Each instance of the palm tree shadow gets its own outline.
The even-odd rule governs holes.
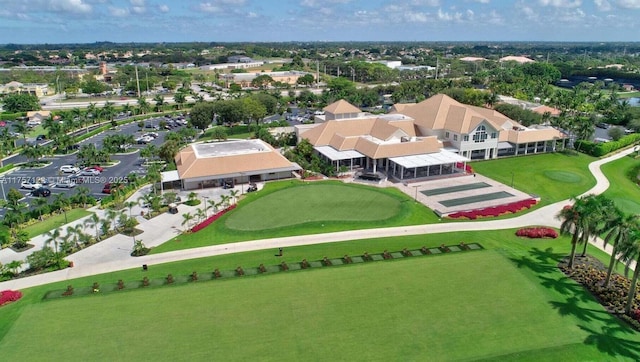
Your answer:
[[[551,273],[557,270],[557,267],[541,263],[527,256],[520,256],[522,257],[514,258],[516,257],[509,258],[516,266],[516,267],[520,269],[525,268],[530,270],[534,273],[539,275],[540,274],[546,274]]]
[[[604,322],[611,321],[613,322],[608,313],[602,310],[583,308],[578,306],[579,301],[577,297],[573,296],[564,301],[550,301],[549,304],[555,309],[556,309],[561,316],[567,316],[572,315],[583,321],[588,322],[595,320],[604,321]]]
[[[537,248],[533,248],[528,252],[534,259],[544,264],[548,264],[557,265],[566,255],[562,253],[554,253],[552,248],[548,248],[543,251]]]
[[[601,352],[605,353],[610,356],[615,358],[624,357],[634,360],[640,360],[640,343],[634,341],[621,338],[615,334],[621,333],[632,334],[627,327],[620,325],[615,326],[602,326],[600,332],[597,331],[584,326],[577,326],[581,329],[589,334],[585,340],[584,343],[588,345],[594,345]]]
[[[571,297],[567,300],[575,299],[577,302],[579,298],[579,300],[584,302],[591,299],[588,293],[584,287],[567,277],[562,277],[558,279],[542,276],[537,277],[541,279],[541,283],[545,288],[552,289],[564,295],[568,295]]]

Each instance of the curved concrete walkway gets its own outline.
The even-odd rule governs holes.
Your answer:
[[[20,289],[64,280],[139,267],[143,264],[150,265],[176,261],[242,252],[296,246],[346,241],[351,240],[460,231],[473,231],[507,229],[535,225],[558,227],[561,222],[554,217],[571,200],[564,200],[541,208],[521,216],[508,219],[485,221],[434,224],[348,231],[332,233],[286,237],[248,241],[204,247],[181,250],[135,258],[120,254],[119,259],[98,263],[94,260],[85,264],[81,258],[77,257],[69,258],[74,260],[76,267],[67,269],[4,282],[0,283],[0,289]],[[634,152],[633,147],[619,153],[591,163],[589,169],[596,179],[596,185],[582,195],[599,194],[605,191],[609,186],[609,182],[600,169],[601,165],[621,158]],[[171,239],[175,234],[175,230],[163,228],[164,232],[163,236],[158,236],[163,242]],[[611,247],[604,248],[601,239],[592,244],[610,254]],[[156,239],[156,245],[161,244],[160,240]]]

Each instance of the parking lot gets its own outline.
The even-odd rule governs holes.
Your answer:
[[[77,186],[83,186],[89,188],[90,194],[97,198],[106,196],[102,192],[105,183],[126,181],[127,176],[132,173],[142,176],[146,174],[146,168],[142,166],[142,160],[139,155],[139,150],[147,145],[135,143],[126,154],[114,155],[110,158],[118,164],[108,167],[104,167],[104,171],[97,175],[91,176],[78,176],[78,185],[72,188],[64,187],[58,187],[54,184],[67,182],[73,173],[64,173],[59,170],[64,165],[76,165],[78,161],[75,154],[42,158],[52,163],[44,168],[35,169],[29,168],[19,168],[12,172],[0,177],[0,185],[2,186],[3,198],[11,188],[17,189],[27,198],[23,201],[29,204],[32,198],[31,190],[20,188],[22,181],[47,181],[49,185],[43,185],[51,191],[51,197],[61,193],[69,195],[75,194]],[[118,134],[129,134],[137,138],[150,131],[158,133],[158,137],[154,139],[149,139],[147,144],[152,144],[158,147],[163,143],[167,130],[154,130],[164,118],[145,119],[145,127],[141,132],[136,122],[121,126],[114,130],[110,130],[80,142],[79,145],[94,144],[97,148],[101,148],[103,139],[109,135]],[[26,162],[24,156],[18,155],[4,161],[5,164]],[[4,216],[4,210],[0,210],[0,216]]]

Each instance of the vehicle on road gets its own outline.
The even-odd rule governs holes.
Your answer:
[[[93,169],[99,171],[101,174],[104,170],[104,168],[98,165],[94,165],[92,166],[88,166],[83,169]]]
[[[67,173],[76,173],[80,171],[78,167],[71,165],[64,165],[59,168],[60,172]]]
[[[36,189],[31,192],[31,195],[35,197],[47,197],[51,195],[51,191],[47,188],[41,187]]]
[[[85,168],[77,173],[79,177],[80,176],[96,176],[100,175],[100,171],[99,171],[95,169]]]
[[[58,188],[74,188],[76,185],[75,181],[74,181],[70,179],[66,180],[63,180],[53,185],[53,187]]]
[[[20,187],[21,189],[34,190],[41,188],[42,188],[42,184],[37,183],[33,181],[28,181],[26,180],[21,182]]]
[[[596,127],[603,129],[607,129],[611,126],[609,124],[602,122],[600,122],[596,124]]]

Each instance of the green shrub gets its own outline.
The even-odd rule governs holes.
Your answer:
[[[600,157],[622,148],[623,148],[636,143],[640,140],[640,133],[635,133],[623,137],[616,141],[605,142],[601,143],[597,143],[589,141],[580,140],[576,141],[575,148],[586,154],[596,157]]]

